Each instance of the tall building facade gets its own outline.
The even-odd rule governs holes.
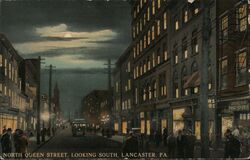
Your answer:
[[[249,46],[250,42],[250,2],[248,1],[232,0],[225,3],[222,3],[226,1],[218,1],[219,5],[217,22],[218,22],[217,60],[218,64],[218,105],[217,109],[218,115],[217,114],[218,124],[218,133],[220,133],[220,137],[223,137],[223,134],[227,128],[236,126],[240,127],[248,127],[250,119],[250,103],[249,99],[250,89],[250,72],[249,68],[250,64],[250,50]]]
[[[203,12],[201,0],[181,0],[177,1],[173,0],[138,0],[136,1],[130,1],[131,6],[132,26],[131,30],[132,34],[131,53],[130,52],[133,78],[131,82],[133,87],[133,93],[129,95],[133,97],[132,109],[135,114],[133,127],[137,127],[141,129],[141,133],[148,135],[167,127],[170,132],[175,132],[181,129],[191,129],[200,140],[201,116],[200,93],[203,32]],[[221,1],[211,0],[209,4],[210,10],[210,31],[208,69],[208,82],[209,132],[210,138],[217,136],[222,137],[226,128],[237,126],[245,126],[249,121],[249,44],[249,1],[243,0]],[[114,105],[116,117],[119,117],[122,106],[122,97],[124,91],[122,87],[124,77],[120,76],[124,73],[122,66],[123,63],[118,63],[114,73],[115,99]],[[126,62],[125,53],[119,58],[118,62]]]
[[[12,128],[12,130],[19,128],[25,130],[31,129],[32,131],[35,127],[35,121],[34,113],[32,112],[35,106],[34,102],[35,98],[36,90],[36,85],[32,86],[35,82],[32,85],[31,81],[31,77],[27,76],[31,74],[27,67],[25,70],[25,61],[17,52],[13,47],[9,40],[2,34],[0,34],[0,79],[0,125],[1,133],[4,128]]]

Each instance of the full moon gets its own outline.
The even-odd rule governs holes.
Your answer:
[[[66,33],[64,36],[64,38],[72,38],[72,34],[70,33]]]

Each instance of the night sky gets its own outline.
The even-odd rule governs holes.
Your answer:
[[[50,64],[56,66],[53,77],[53,86],[57,80],[61,94],[61,106],[66,116],[70,110],[72,112],[80,107],[81,98],[93,89],[103,89],[107,88],[107,76],[104,69],[107,59],[111,58],[113,62],[121,55],[128,45],[130,41],[130,7],[128,2],[121,0],[113,0],[108,1],[104,0],[18,0],[13,1],[7,0],[2,2],[2,31],[9,39],[13,44],[16,50],[25,58],[35,58],[41,55],[44,59],[42,79],[42,93],[48,93],[48,71],[44,68]]]

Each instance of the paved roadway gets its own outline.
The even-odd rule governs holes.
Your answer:
[[[86,136],[81,136],[73,137],[70,128],[66,128],[68,129],[62,130],[53,138],[42,147],[36,152],[117,152],[121,151],[121,144],[119,143],[103,137],[88,133],[87,132]]]

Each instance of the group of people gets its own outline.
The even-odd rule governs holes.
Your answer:
[[[11,153],[13,150],[16,153],[25,153],[27,152],[28,142],[28,138],[24,131],[20,129],[16,129],[14,133],[12,135],[12,129],[10,128],[6,129],[3,129],[3,133],[1,137],[1,141],[2,153]],[[14,145],[14,149],[13,147]]]
[[[159,147],[162,142],[167,149],[166,151],[168,154],[169,158],[193,158],[194,156],[194,152],[196,140],[196,136],[193,134],[191,130],[185,130],[187,129],[179,130],[176,135],[172,133],[168,134],[168,130],[165,128],[162,133],[155,131],[153,135],[149,136],[149,141],[151,141],[155,142],[155,147]],[[123,146],[123,152],[126,153],[134,153],[139,152],[139,148],[141,147],[139,141],[143,141],[143,137],[141,140],[141,136],[135,134],[131,131]]]

